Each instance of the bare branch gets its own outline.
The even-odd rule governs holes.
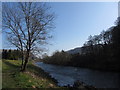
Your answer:
[[[53,23],[54,19],[54,14],[49,11],[50,9],[51,8],[47,7],[45,3],[21,2],[19,3],[12,3],[6,4],[8,3],[3,3],[3,26],[4,30],[8,35],[8,39],[10,43],[22,51],[26,51],[25,58],[25,63],[29,62],[28,61],[29,55],[31,51],[35,51],[33,52],[40,50],[41,52],[41,45],[47,43],[46,41],[49,37],[48,30],[52,29],[54,27]]]

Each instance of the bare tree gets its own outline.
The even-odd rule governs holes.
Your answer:
[[[2,13],[3,13],[2,17],[3,21],[3,30],[6,31],[8,38],[9,42],[20,50],[21,50],[22,54],[22,59],[21,70],[24,71],[25,71],[29,58],[31,52],[34,51],[34,52],[39,51],[40,47],[44,44],[47,43],[46,40],[51,37],[49,33],[49,29],[50,30],[54,27],[53,23],[54,19],[54,13],[50,12],[50,7],[48,7],[45,3],[39,2],[40,3],[32,2],[23,2],[19,3],[3,3],[3,9]]]

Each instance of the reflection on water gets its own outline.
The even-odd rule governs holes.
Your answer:
[[[92,85],[98,88],[120,88],[120,73],[108,72],[103,72],[95,70],[81,68],[75,67],[58,66],[56,65],[46,64],[42,62],[37,62],[36,65],[40,67],[45,71],[47,72],[58,81],[58,85],[62,86],[70,84],[71,85],[73,85],[74,81],[79,80],[82,82],[83,82],[88,85]]]

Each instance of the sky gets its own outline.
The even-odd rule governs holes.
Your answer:
[[[50,54],[56,50],[64,50],[66,51],[77,47],[81,47],[85,42],[87,39],[89,35],[94,35],[99,34],[102,30],[106,30],[112,26],[114,25],[114,23],[118,16],[118,3],[116,2],[74,2],[76,3],[70,2],[72,3],[69,2],[65,3],[50,3],[50,4],[57,15],[57,17],[55,21],[56,29],[55,27],[54,32],[53,37],[54,35],[53,45],[49,46],[49,51],[48,53]]]
[[[102,30],[106,30],[112,26],[114,25],[114,23],[118,16],[118,3],[116,2],[49,2],[51,3],[47,3],[52,7],[52,11],[56,14],[54,23],[56,28],[53,30],[52,31],[53,38],[49,41],[51,45],[47,45],[46,47],[48,50],[47,54],[50,55],[57,50],[62,51],[60,50],[64,50],[66,51],[77,47],[81,47],[85,42],[87,39],[89,35],[93,35],[100,34],[100,33]],[[5,37],[3,34],[3,38]],[[4,46],[6,46],[5,44]]]
[[[1,13],[0,14],[0,50],[2,47],[2,42],[1,44],[2,40],[2,36],[1,34],[2,28],[2,18]],[[0,89],[2,89],[2,76],[0,73],[0,84]],[[2,63],[0,63],[0,72],[1,73],[2,73],[2,69],[1,71],[2,67]],[[1,56],[0,54],[0,61],[2,57]],[[0,1],[0,6],[1,7],[1,3]],[[0,8],[0,13],[1,12],[1,10],[1,8]],[[1,54],[1,50],[0,52]]]

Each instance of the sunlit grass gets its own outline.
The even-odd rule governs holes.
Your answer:
[[[2,87],[2,60],[0,60],[0,90]]]
[[[3,80],[2,87],[5,88],[45,88],[52,87],[52,88],[56,87],[56,86],[55,82],[51,81],[53,80],[49,78],[51,77],[45,76],[47,75],[44,71],[39,68],[35,66],[30,62],[28,65],[28,68],[26,72],[20,72],[20,68],[19,70],[21,62],[22,61],[16,60],[4,60],[3,63],[2,68],[3,72],[2,70],[3,73],[2,74],[3,78],[2,76]]]
[[[2,70],[2,60],[0,60],[0,73]]]

